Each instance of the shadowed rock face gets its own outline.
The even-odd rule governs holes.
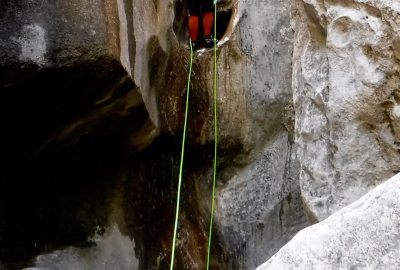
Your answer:
[[[1,27],[0,34],[0,94],[2,131],[0,135],[1,158],[4,162],[0,163],[0,260],[11,269],[21,269],[34,255],[70,245],[89,245],[88,237],[104,231],[112,216],[117,216],[114,206],[119,197],[118,193],[129,154],[147,146],[151,140],[153,127],[138,90],[119,60],[119,42],[115,35],[119,23],[115,6],[96,1],[81,3],[77,1],[3,1],[0,8]]]
[[[118,186],[130,152],[136,151],[146,145],[148,132],[141,134],[142,130],[151,130],[147,112],[142,103],[140,96],[124,70],[115,60],[100,60],[78,66],[63,68],[28,69],[24,78],[1,89],[1,120],[5,131],[0,135],[3,161],[1,165],[0,212],[0,255],[6,263],[20,262],[34,254],[43,250],[51,250],[59,246],[84,244],[97,227],[101,228],[107,225],[112,211],[114,194]],[[4,78],[9,81],[8,68]]]

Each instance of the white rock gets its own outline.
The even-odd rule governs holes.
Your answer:
[[[393,117],[397,120],[400,120],[400,105],[397,105],[393,107],[392,112]]]
[[[360,199],[321,222],[299,232],[296,236],[268,261],[256,270],[287,270],[292,269],[303,270],[322,269],[326,270],[349,269],[382,269],[391,270],[400,269],[400,173],[371,191]]]
[[[295,137],[297,148],[297,157],[301,164],[300,179],[302,194],[310,219],[320,221],[358,198],[397,171],[400,160],[399,148],[400,134],[396,96],[398,92],[398,85],[400,66],[396,57],[395,41],[399,38],[400,21],[397,14],[398,1],[385,1],[381,0],[369,1],[356,0],[352,1],[318,1],[308,0],[306,1],[294,1],[292,23],[296,32],[294,45],[293,72],[294,107],[296,112]]]

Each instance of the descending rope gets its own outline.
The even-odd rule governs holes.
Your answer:
[[[174,230],[172,247],[172,251],[170,265],[170,270],[173,270],[174,264],[175,255],[176,241],[178,225],[180,205],[180,201],[182,181],[183,167],[185,147],[187,128],[188,110],[189,106],[190,88],[191,77],[192,73],[193,55],[193,49],[191,39],[190,41],[190,61],[188,77],[187,86],[186,101],[186,105],[184,123],[183,135],[181,151],[181,156],[179,174],[178,188],[176,204],[176,210]]]
[[[216,38],[217,28],[217,1],[214,1],[214,75],[213,86],[214,108],[214,155],[213,170],[212,193],[212,198],[209,230],[207,256],[207,270],[209,270],[211,257],[211,248],[213,224],[215,203],[216,180],[217,158],[218,137],[217,92],[217,42]],[[187,85],[186,103],[184,125],[181,152],[181,156],[179,174],[178,188],[176,204],[176,210],[174,230],[170,266],[170,270],[173,270],[174,266],[177,232],[179,220],[180,201],[182,181],[183,168],[186,138],[188,113],[190,92],[190,85],[192,72],[193,58],[193,49],[191,39],[190,42],[190,61]]]
[[[217,1],[214,1],[214,80],[213,85],[214,107],[214,153],[213,172],[212,195],[211,211],[210,218],[210,222],[208,242],[207,261],[207,270],[209,270],[211,257],[211,248],[212,234],[214,214],[215,200],[216,180],[217,158],[218,136],[218,128],[217,105],[217,42],[216,38],[217,30]]]

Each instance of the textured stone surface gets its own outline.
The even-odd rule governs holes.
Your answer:
[[[2,66],[6,63],[31,62],[41,66],[51,66],[89,59],[94,60],[98,57],[106,54],[119,57],[119,41],[117,37],[119,24],[116,6],[109,1],[100,2],[96,1],[81,1],[77,0],[71,1],[54,1],[42,0],[29,2],[25,1],[7,1],[3,1],[0,10],[3,27],[0,30],[0,53]]]
[[[307,225],[301,201],[298,177],[298,164],[293,143],[293,121],[291,78],[292,31],[290,28],[289,1],[239,1],[235,29],[230,41],[222,50],[221,56],[235,45],[241,53],[240,63],[236,62],[232,53],[222,59],[223,66],[220,66],[220,112],[222,124],[222,138],[227,137],[222,143],[222,148],[227,147],[232,140],[243,148],[234,152],[226,161],[222,172],[224,184],[219,191],[217,222],[221,227],[222,241],[235,259],[231,269],[253,269],[272,255],[300,229]],[[243,91],[236,90],[241,86]]]
[[[299,230],[307,223],[302,209],[300,191],[296,175],[298,170],[291,145],[287,145],[287,135],[283,133],[271,144],[265,147],[263,154],[253,162],[237,172],[219,192],[218,224],[222,225],[223,240],[226,248],[239,258],[233,261],[232,269],[253,269],[271,256]]]
[[[296,125],[295,129],[298,161],[300,161],[300,180],[303,199],[308,211],[310,219],[316,221],[321,220],[358,198],[372,188],[398,171],[400,162],[397,109],[399,98],[398,85],[399,79],[398,44],[400,23],[398,19],[399,10],[397,1],[310,1],[293,1],[292,23],[295,31],[293,66],[293,77],[294,105],[296,113]]]
[[[27,268],[24,270],[44,270],[48,269],[67,270],[75,269],[76,270],[87,270],[91,269],[102,270],[108,270],[112,269],[119,270],[134,270],[138,269],[138,262],[135,256],[135,243],[127,237],[122,235],[118,228],[114,226],[104,235],[93,239],[93,247],[79,248],[70,247],[66,249],[54,251],[53,253],[41,255],[36,258],[35,265],[34,267]]]
[[[307,224],[302,207],[298,179],[298,163],[295,159],[293,143],[293,114],[291,80],[292,34],[290,27],[290,1],[225,1],[224,10],[232,9],[232,19],[227,25],[227,31],[219,47],[218,58],[218,90],[220,141],[219,187],[214,248],[222,247],[228,256],[214,255],[215,263],[227,260],[228,268],[253,269],[270,256],[299,230]],[[134,1],[136,53],[134,77],[154,123],[159,127],[161,132],[180,138],[183,124],[184,98],[187,76],[188,58],[187,35],[185,27],[185,1]],[[213,65],[212,50],[196,53],[191,88],[189,131],[189,142],[198,157],[187,162],[187,179],[192,179],[184,195],[190,206],[183,215],[192,216],[192,225],[186,221],[182,222],[179,255],[185,263],[184,269],[201,268],[205,254],[204,243],[207,232],[211,194],[210,182],[211,152],[207,146],[213,143],[212,124],[212,105]],[[199,253],[187,251],[186,246],[199,246]],[[196,234],[201,230],[201,237],[187,238],[187,235]],[[244,213],[254,213],[247,217]]]
[[[399,247],[400,227],[400,173],[374,189],[357,201],[339,211],[323,221],[299,232],[296,236],[268,261],[257,269],[264,270],[317,269],[398,269],[400,265],[400,251]]]

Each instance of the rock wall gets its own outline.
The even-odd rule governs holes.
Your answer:
[[[220,135],[220,152],[218,204],[216,218],[216,242],[214,248],[224,250],[223,255],[215,255],[215,262],[220,268],[245,269],[253,269],[271,255],[300,229],[307,225],[301,202],[298,178],[298,163],[295,157],[291,78],[292,32],[290,25],[290,11],[289,0],[279,4],[272,1],[225,1],[222,10],[232,10],[232,16],[218,51],[218,92]],[[136,46],[134,80],[139,87],[153,122],[159,127],[161,133],[179,140],[183,124],[184,100],[189,56],[185,26],[185,1],[174,1],[152,2],[134,1],[134,23]],[[211,194],[211,169],[212,119],[213,54],[210,50],[195,54],[190,108],[189,131],[189,150],[194,157],[187,159],[197,164],[187,164],[187,178],[194,182],[186,187],[184,203],[190,206],[187,210],[184,204],[184,215],[192,215],[195,208],[194,226],[182,217],[182,245],[178,247],[178,253],[187,263],[184,269],[201,268],[204,260]],[[201,247],[198,254],[187,252],[187,245]],[[185,234],[197,234],[200,229],[200,238],[186,238]],[[243,213],[253,213],[250,217]]]
[[[112,1],[104,1],[100,3],[96,1],[55,1],[40,0],[33,3],[24,1],[3,1],[1,8],[2,20],[5,26],[1,30],[0,34],[2,38],[0,43],[1,65],[12,63],[29,63],[44,67],[52,67],[56,65],[77,63],[84,60],[95,60],[101,56],[119,57],[120,51],[118,33],[119,25],[117,8]]]
[[[293,1],[292,23],[295,31],[293,65],[293,90],[296,121],[295,131],[298,150],[297,155],[300,162],[300,178],[303,200],[308,210],[309,218],[315,221],[320,221],[358,198],[372,188],[398,171],[399,167],[399,134],[397,130],[398,120],[397,114],[398,98],[399,64],[397,43],[399,39],[398,2],[392,1]]]
[[[231,99],[240,99],[239,95],[233,95],[230,89],[235,88],[236,82],[226,84],[224,70],[232,72],[237,65],[231,60],[227,66],[220,68],[220,90],[222,94],[220,115],[223,121],[231,124],[221,128],[223,135],[230,134],[242,146],[242,153],[236,151],[237,156],[226,163],[223,176],[224,185],[220,187],[219,196],[218,221],[222,229],[223,240],[233,256],[238,257],[237,264],[231,269],[254,269],[261,262],[275,253],[277,249],[292,237],[296,232],[307,224],[302,208],[298,183],[298,162],[295,157],[295,148],[293,140],[293,115],[291,77],[292,32],[290,28],[289,1],[278,2],[272,1],[240,1],[238,5],[237,26],[232,38],[242,55],[241,73],[243,91],[240,95],[244,100],[244,107],[236,107],[236,113],[232,111]],[[232,134],[232,130],[240,131],[241,135]],[[222,147],[229,145],[228,140],[222,142]],[[243,123],[239,129],[235,122]],[[227,50],[229,45],[221,51]]]

